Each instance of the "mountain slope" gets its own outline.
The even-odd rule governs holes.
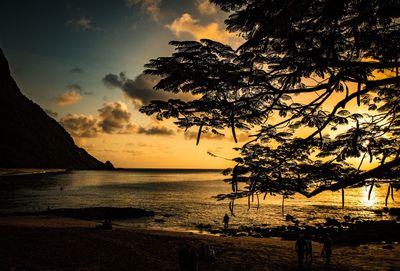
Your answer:
[[[22,94],[13,78],[11,77],[8,63],[1,49],[0,50],[0,123],[1,127],[0,134],[0,167],[5,168],[58,168],[81,169],[105,169],[105,165],[89,154],[83,149],[76,146],[72,138],[58,122],[47,115],[41,107],[30,100]]]

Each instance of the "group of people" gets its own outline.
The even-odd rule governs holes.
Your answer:
[[[193,246],[186,244],[179,252],[179,260],[180,270],[183,271],[196,271],[198,270],[199,262],[209,263],[213,262],[216,258],[215,256],[215,252],[210,245],[203,243],[202,243],[199,250],[197,251],[194,246]]]
[[[309,234],[303,235],[305,234],[301,233],[295,244],[295,249],[297,253],[298,259],[298,266],[302,266],[304,262],[304,257],[305,259],[305,263],[312,263],[313,261],[313,256],[312,241]],[[325,257],[325,264],[329,266],[331,256],[332,254],[332,240],[328,235],[324,237],[323,244],[323,248],[321,254],[321,256]]]

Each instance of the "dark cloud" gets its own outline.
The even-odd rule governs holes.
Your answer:
[[[57,118],[58,117],[58,113],[49,109],[46,109],[45,112],[50,116],[54,118]]]
[[[191,96],[190,94],[176,94],[159,90],[154,90],[153,88],[157,83],[159,81],[159,77],[153,75],[141,74],[134,79],[134,80],[127,78],[125,73],[122,72],[118,75],[110,73],[106,75],[102,80],[104,84],[108,87],[113,88],[118,88],[122,90],[131,100],[135,105],[140,106],[144,104],[148,104],[151,100],[166,100],[172,98],[179,98],[185,100],[190,100]]]
[[[76,73],[80,74],[84,73],[84,69],[80,67],[76,66],[70,69],[71,74],[72,73]]]
[[[73,84],[68,84],[66,87],[71,90],[75,90],[79,92],[80,94],[85,95],[93,95],[94,93],[90,91],[83,91],[84,88],[80,85],[76,83],[71,83]]]
[[[143,127],[139,126],[141,127],[138,127],[137,132],[138,134],[153,135],[159,135],[170,136],[175,134],[175,132],[171,129],[161,126],[157,126]]]
[[[60,123],[72,136],[77,137],[96,137],[101,134],[101,130],[98,126],[97,119],[90,115],[85,115],[69,114],[64,117],[60,119]]]
[[[69,84],[66,86],[68,89],[82,91],[83,89],[84,88],[80,85],[75,83],[71,84]]]
[[[126,105],[121,102],[108,102],[104,104],[102,108],[98,109],[99,115],[99,125],[105,133],[112,133],[117,132],[122,129],[126,126],[130,124],[130,120],[131,114],[128,110]]]

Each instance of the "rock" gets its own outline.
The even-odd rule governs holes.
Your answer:
[[[390,208],[388,212],[390,214],[388,215],[395,216],[400,216],[400,208]]]
[[[211,224],[205,224],[201,223],[195,226],[198,228],[201,229],[211,229],[212,228]]]
[[[263,236],[259,233],[255,233],[250,236],[257,238],[262,238]]]
[[[351,220],[351,216],[350,215],[346,215],[343,217],[346,221]]]
[[[236,236],[237,230],[233,229],[225,229],[224,228],[223,233],[229,236]]]
[[[154,222],[159,223],[163,223],[166,221],[163,219],[157,218],[159,219],[154,219]]]
[[[384,249],[393,250],[394,248],[394,246],[392,245],[385,245],[381,247]]]
[[[115,169],[113,164],[109,161],[107,160],[104,164],[106,170],[111,170]]]
[[[383,215],[383,211],[381,210],[374,210],[375,215],[382,216]]]
[[[285,218],[286,218],[286,221],[291,221],[295,219],[295,217],[289,214],[287,214]]]
[[[327,217],[329,218],[326,218],[326,222],[323,224],[326,226],[335,226],[340,227],[341,225],[341,224],[337,219],[331,218]]]
[[[248,232],[252,230],[250,227],[241,225],[240,227],[239,225],[238,231],[243,232]]]
[[[99,224],[96,224],[95,228],[98,229],[108,230],[112,230],[112,224],[111,220],[106,220],[101,223]]]
[[[383,210],[384,213],[388,213],[389,212],[389,208],[388,207],[384,207]]]
[[[60,124],[46,113],[41,107],[22,94],[13,78],[11,76],[8,63],[1,49],[0,50],[0,121],[2,126],[2,130],[0,134],[0,165],[4,168],[52,168],[75,169],[105,169],[105,165],[89,154],[83,149],[77,146],[72,138]]]
[[[362,242],[368,242],[391,241],[400,241],[400,224],[395,221],[365,221],[363,222],[358,222],[352,225],[347,232],[349,236],[353,239]]]

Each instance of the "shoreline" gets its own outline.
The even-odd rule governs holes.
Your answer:
[[[297,239],[300,233],[308,233],[313,241],[321,242],[326,235],[330,236],[336,244],[341,244],[355,246],[385,242],[389,244],[398,244],[400,241],[400,219],[399,221],[400,208],[385,208],[382,212],[389,214],[391,219],[379,220],[364,220],[357,217],[344,216],[343,220],[339,220],[332,218],[327,218],[325,223],[311,224],[301,223],[294,217],[290,215],[286,215],[286,223],[278,226],[273,226],[265,224],[259,225],[248,225],[232,226],[228,229],[224,229],[220,226],[202,223],[198,224],[194,224],[190,227],[176,226],[171,228],[164,224],[164,218],[158,218],[154,211],[139,208],[125,207],[86,207],[84,208],[68,208],[48,209],[44,211],[34,212],[22,212],[0,213],[0,218],[5,217],[53,217],[77,219],[99,223],[106,220],[110,220],[116,225],[126,228],[143,228],[147,225],[140,224],[134,225],[133,221],[137,221],[137,219],[151,219],[157,224],[146,226],[153,229],[164,231],[168,231],[215,236],[232,237],[268,238],[275,237],[292,241]]]
[[[200,262],[200,270],[296,270],[297,266],[293,241],[282,240],[278,238],[227,237],[198,234],[123,227],[114,224],[113,230],[107,230],[95,229],[96,222],[53,216],[9,216],[0,218],[0,270],[9,270],[16,267],[25,266],[29,270],[178,270],[178,252],[185,244],[189,244],[198,249],[203,242],[209,245],[215,250],[217,258],[215,262],[211,264]],[[314,264],[306,266],[306,270],[355,270],[396,270],[400,265],[400,245],[394,245],[392,249],[384,249],[382,244],[370,244],[358,247],[342,246],[334,245],[332,264],[325,268],[323,259],[320,255],[321,243],[314,242]]]
[[[40,175],[55,174],[64,173],[68,172],[68,169],[50,169],[30,168],[0,168],[0,178],[3,177],[8,177],[29,176],[35,176]]]

